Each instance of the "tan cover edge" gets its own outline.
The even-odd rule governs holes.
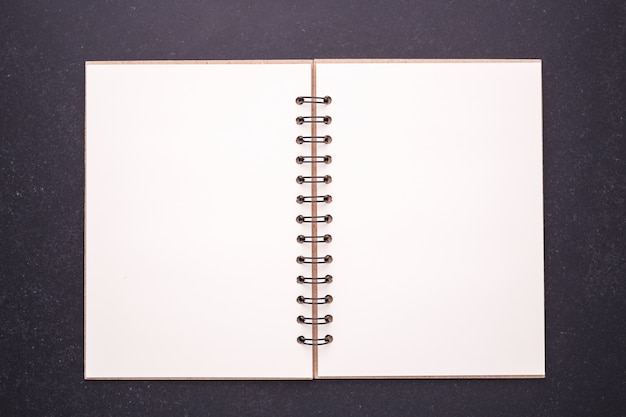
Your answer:
[[[112,61],[85,61],[85,65],[152,65],[175,64],[254,64],[312,64],[313,60],[310,59],[306,60],[130,60],[126,61],[122,60]]]
[[[290,381],[310,381],[314,378],[308,378],[274,377],[276,378],[268,377],[88,377],[84,380],[95,381],[196,381],[194,380],[201,381],[251,381],[255,380]]]

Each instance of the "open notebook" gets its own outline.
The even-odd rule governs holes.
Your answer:
[[[306,61],[88,62],[86,68],[85,359],[85,378],[255,379],[470,377],[543,377],[544,369],[541,61]]]

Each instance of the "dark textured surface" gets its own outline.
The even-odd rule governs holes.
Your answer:
[[[347,415],[528,416],[626,416],[626,337],[624,243],[625,152],[624,141],[626,50],[626,6],[620,1],[355,1],[199,1],[104,1],[91,5],[79,0],[39,1],[5,1],[0,10],[0,416],[108,416]],[[83,381],[83,186],[84,60],[187,59],[273,59],[324,58],[543,58],[544,86],[544,134],[547,379],[541,380],[432,380],[274,382],[180,381],[143,382]]]

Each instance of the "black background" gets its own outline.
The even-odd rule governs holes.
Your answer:
[[[624,239],[625,154],[624,150],[626,5],[619,1],[342,1],[301,1],[153,0],[84,2],[75,0],[45,1],[3,1],[0,19],[0,415],[93,416],[365,415],[376,416],[426,415],[447,416],[626,416],[626,355]],[[546,380],[188,381],[83,381],[83,320],[84,60],[208,59],[294,59],[300,58],[543,58],[545,240]]]

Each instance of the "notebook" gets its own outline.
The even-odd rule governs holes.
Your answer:
[[[544,377],[542,138],[541,62],[537,60],[300,60],[292,61],[200,61],[90,62],[86,63],[85,297],[85,379],[286,379],[339,378],[528,378]]]

